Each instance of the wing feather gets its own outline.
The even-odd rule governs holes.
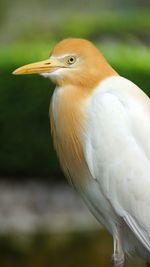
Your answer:
[[[141,229],[141,225],[140,227],[135,220],[134,220],[132,216],[128,215],[127,215],[123,217],[124,220],[130,228],[134,233],[139,240],[150,253],[150,240],[149,236],[145,231],[144,229]]]
[[[112,77],[103,82],[95,91],[89,102],[89,109],[88,118],[89,120],[85,145],[85,155],[88,166],[92,175],[96,180],[104,195],[108,199],[118,215],[122,217],[137,237],[150,252],[150,144],[149,140],[150,136],[150,100],[138,87],[131,82],[121,77]]]

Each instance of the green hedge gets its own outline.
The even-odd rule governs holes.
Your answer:
[[[0,117],[0,125],[1,129],[0,134],[1,145],[0,154],[0,174],[7,176],[48,176],[57,170],[57,163],[53,151],[50,137],[48,107],[49,109],[50,96],[53,89],[52,84],[47,80],[42,79],[42,77],[37,77],[33,76],[27,77],[22,76],[17,77],[11,75],[10,69],[6,69],[2,71],[2,76],[0,79],[0,84],[2,84],[0,91],[0,110],[1,108]]]
[[[5,50],[10,51],[5,48],[1,53],[4,60],[0,64],[0,138],[1,142],[0,153],[0,176],[12,176],[53,177],[60,174],[59,164],[58,163],[54,152],[50,135],[49,122],[49,114],[48,114],[50,98],[54,88],[54,86],[49,80],[39,76],[13,76],[11,72],[22,63],[23,65],[25,62],[25,54],[27,57],[26,63],[34,61],[36,57],[32,48],[29,53],[26,48],[23,59],[16,56],[16,65],[15,62],[15,54],[8,53],[6,58],[5,54]],[[140,47],[136,48],[121,46],[103,45],[101,49],[110,62],[119,73],[123,76],[130,79],[142,88],[149,95],[149,79],[150,65],[148,58],[150,54],[148,49]],[[41,57],[40,51],[37,60]],[[19,52],[15,50],[17,56]],[[8,59],[10,55],[10,61]]]
[[[25,41],[30,42],[31,40],[37,42],[40,40],[47,40],[45,41],[53,40],[57,41],[61,39],[69,36],[74,37],[80,37],[90,39],[97,41],[105,39],[114,39],[126,41],[135,41],[136,39],[141,40],[145,42],[149,39],[150,31],[150,10],[128,10],[116,12],[112,11],[97,10],[97,12],[83,12],[79,10],[72,12],[72,11],[64,13],[58,18],[60,19],[54,19],[50,17],[44,20],[38,19],[27,25],[18,33],[17,38],[18,41]]]

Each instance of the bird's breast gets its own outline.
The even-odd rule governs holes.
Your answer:
[[[50,107],[50,115],[51,129],[55,148],[61,165],[65,173],[71,180],[76,187],[81,186],[85,183],[85,179],[89,176],[87,175],[88,169],[85,160],[83,152],[84,135],[85,131],[86,119],[86,97],[85,93],[81,90],[76,90],[78,89],[70,86],[63,88],[56,88],[52,98],[52,101]]]

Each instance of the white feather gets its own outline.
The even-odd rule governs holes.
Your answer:
[[[98,209],[100,209],[103,217],[105,218],[102,223],[115,235],[115,226],[116,220],[123,222],[130,228],[131,232],[148,251],[150,251],[150,140],[150,99],[135,85],[126,79],[119,76],[115,76],[106,79],[96,88],[93,94],[88,101],[87,127],[84,148],[84,152],[87,163],[92,176],[94,178],[93,182],[99,188],[99,192],[95,193],[97,199],[101,199],[103,194],[103,201],[98,203]],[[90,188],[86,193],[89,199],[90,192]],[[91,203],[94,203],[91,196]]]
[[[50,72],[48,72],[40,73],[40,75],[46,78],[53,79],[59,78],[63,77],[64,71],[65,70],[60,68],[58,69],[54,69],[54,71]]]

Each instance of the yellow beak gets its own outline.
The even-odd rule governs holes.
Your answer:
[[[13,71],[13,74],[17,75],[26,74],[33,74],[48,73],[46,72],[50,73],[55,70],[59,68],[63,68],[65,67],[59,60],[50,58],[51,59],[49,59],[42,61],[25,65],[16,69],[17,70]]]

